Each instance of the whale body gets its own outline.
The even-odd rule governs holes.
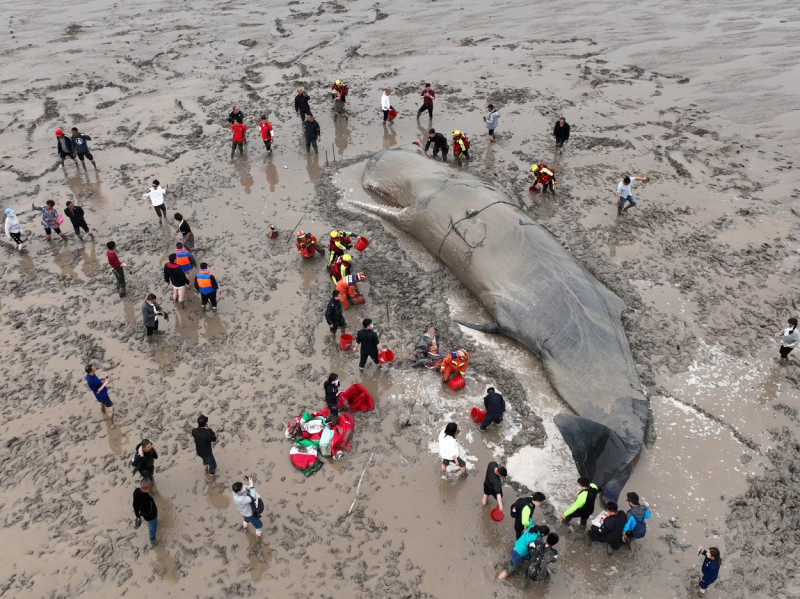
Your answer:
[[[368,160],[362,178],[362,187],[380,197],[376,203],[351,202],[357,206],[390,221],[424,245],[469,289],[496,321],[489,325],[472,327],[503,334],[523,344],[540,359],[556,392],[575,413],[557,413],[554,421],[572,453],[579,473],[601,486],[605,497],[616,500],[630,475],[633,462],[641,450],[650,407],[640,384],[621,320],[624,302],[580,265],[545,228],[531,220],[497,187],[429,158],[415,144],[381,151]]]

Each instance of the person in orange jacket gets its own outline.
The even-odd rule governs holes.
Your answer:
[[[366,276],[362,272],[345,276],[336,284],[336,288],[339,292],[339,297],[343,309],[348,309],[349,305],[348,300],[352,300],[358,293],[357,286],[358,283],[366,281]]]
[[[442,382],[447,383],[451,377],[460,376],[464,376],[468,367],[469,355],[467,351],[463,349],[446,354],[441,364],[440,368],[442,372]]]
[[[317,238],[311,233],[298,230],[296,238],[296,245],[298,252],[300,252],[303,258],[311,258],[317,253]]]

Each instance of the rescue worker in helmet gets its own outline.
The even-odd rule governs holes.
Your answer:
[[[531,165],[530,171],[535,175],[536,179],[533,185],[529,187],[529,191],[537,191],[537,184],[542,184],[542,193],[545,193],[549,189],[552,195],[554,195],[554,184],[556,180],[556,177],[552,170],[548,168],[546,164],[542,163]]]
[[[451,352],[445,355],[440,368],[442,372],[442,382],[447,383],[452,378],[456,376],[464,376],[468,366],[469,355],[467,351],[463,349]]]
[[[454,130],[452,136],[454,157],[458,160],[470,158],[469,153],[469,142],[465,134],[458,130]]]
[[[351,237],[355,237],[355,233],[338,230],[333,230],[330,232],[329,247],[330,255],[328,265],[331,266],[336,259],[346,253],[352,246]]]
[[[362,272],[345,276],[336,283],[336,288],[339,292],[339,299],[343,309],[348,309],[350,300],[351,302],[358,294],[357,284],[366,281],[366,276]]]
[[[346,103],[346,98],[349,93],[349,89],[347,85],[340,80],[338,78],[331,87],[332,91],[332,98],[335,102],[338,95],[340,98],[342,103]]]
[[[303,258],[310,258],[317,254],[317,240],[315,236],[309,232],[305,232],[302,230],[298,230],[296,238],[296,245],[298,252],[300,252]]]
[[[352,257],[348,254],[343,254],[342,256],[336,259],[329,269],[332,280],[335,285],[343,278],[351,273],[352,261]]]

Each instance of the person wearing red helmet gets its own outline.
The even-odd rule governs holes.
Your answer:
[[[60,127],[55,130],[55,135],[57,139],[57,153],[60,158],[62,167],[64,166],[65,159],[68,157],[72,158],[75,164],[78,164],[77,159],[75,155],[72,141],[70,137],[64,135],[63,131]]]
[[[296,238],[296,245],[298,252],[300,252],[303,258],[310,258],[316,255],[317,249],[317,240],[315,236],[309,232],[305,232],[301,230],[298,230]]]
[[[366,281],[366,276],[362,273],[358,273],[354,274],[350,274],[337,281],[336,288],[339,293],[339,299],[343,309],[347,309],[350,306],[348,300],[352,300],[358,292],[357,285],[360,282]]]

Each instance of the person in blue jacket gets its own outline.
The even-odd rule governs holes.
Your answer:
[[[637,493],[633,492],[629,492],[626,497],[629,508],[626,514],[628,518],[623,529],[623,543],[627,544],[632,551],[633,547],[632,540],[639,539],[644,537],[646,533],[646,525],[645,520],[650,518],[651,514],[648,507],[640,505],[640,499]]]
[[[704,559],[701,570],[701,577],[699,583],[698,597],[704,597],[709,586],[717,580],[722,561],[720,552],[717,547],[711,547],[706,550],[701,546],[698,551],[698,555],[703,555]]]

